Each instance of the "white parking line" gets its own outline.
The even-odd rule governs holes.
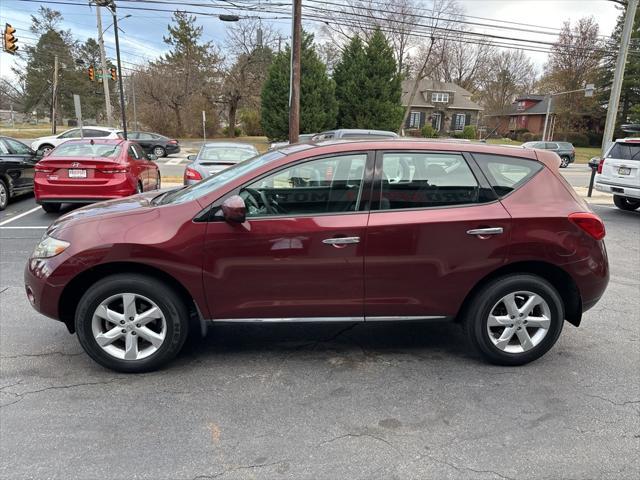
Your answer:
[[[0,230],[4,230],[7,229],[11,230],[28,229],[46,229],[49,227],[47,226],[0,226]]]
[[[183,158],[171,158],[164,163],[167,165],[178,165],[184,160],[186,160]]]
[[[1,227],[7,224],[23,217],[29,214],[41,209],[41,208],[42,207],[38,206],[32,209],[22,213],[16,216],[0,222],[0,227]]]

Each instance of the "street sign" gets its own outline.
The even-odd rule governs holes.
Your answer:
[[[585,87],[585,97],[593,97],[595,86],[594,84],[587,84]]]

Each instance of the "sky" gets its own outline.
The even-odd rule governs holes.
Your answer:
[[[615,25],[619,12],[614,3],[606,0],[458,0],[469,16],[524,23],[537,26],[533,30],[546,30],[550,32],[561,27],[564,21],[574,21],[583,16],[594,16],[599,23],[601,35],[610,35]],[[163,53],[168,49],[162,40],[171,16],[169,12],[159,12],[128,10],[122,7],[137,5],[133,2],[119,0],[119,17],[131,14],[130,18],[123,19],[118,23],[123,31],[120,36],[123,66],[131,68]],[[36,42],[33,34],[29,31],[30,15],[36,12],[42,3],[13,0],[0,0],[0,24],[11,23],[17,30],[18,46]],[[60,11],[64,17],[62,28],[70,29],[75,37],[81,40],[91,37],[96,38],[96,20],[95,7],[72,5],[49,4],[49,7]],[[212,16],[199,16],[198,21],[204,28],[203,39],[212,41],[223,46],[227,24]],[[3,52],[0,55],[0,75],[12,77],[11,67],[15,65],[16,59]],[[290,33],[290,19],[270,20],[270,24],[284,36],[288,37]],[[115,51],[112,27],[105,33],[105,41],[108,57],[115,57]],[[528,52],[540,72],[547,58],[547,53]],[[522,37],[552,41],[555,36],[529,32],[519,32]],[[474,31],[510,36],[514,33],[474,26]],[[237,13],[224,10],[225,0],[209,0],[213,4],[221,8],[209,11],[213,13]],[[110,15],[103,9],[103,29],[111,23]],[[319,24],[303,20],[303,27],[312,30]],[[153,8],[174,8],[150,3],[143,5]],[[287,4],[288,0],[261,0],[265,2]],[[84,0],[56,0],[64,2],[84,3]],[[484,20],[473,20],[479,23],[491,23]],[[429,4],[431,0],[425,0],[425,4]],[[330,0],[337,3],[343,0]]]

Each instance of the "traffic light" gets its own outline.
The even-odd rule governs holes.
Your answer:
[[[90,81],[94,81],[95,79],[95,69],[93,65],[90,65],[88,68],[88,74]]]
[[[8,23],[6,23],[4,31],[3,40],[3,47],[4,51],[13,55],[18,50],[18,46],[16,44],[18,41],[14,34],[17,30]]]
[[[114,67],[113,66],[110,70],[110,74],[112,81],[116,81],[117,77],[117,69]]]

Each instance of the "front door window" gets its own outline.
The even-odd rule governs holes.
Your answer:
[[[356,211],[359,209],[362,183],[367,155],[360,153],[319,159],[295,165],[263,178],[243,188],[240,193],[247,205],[247,217],[255,217],[282,215],[288,216],[297,215],[310,215]]]

